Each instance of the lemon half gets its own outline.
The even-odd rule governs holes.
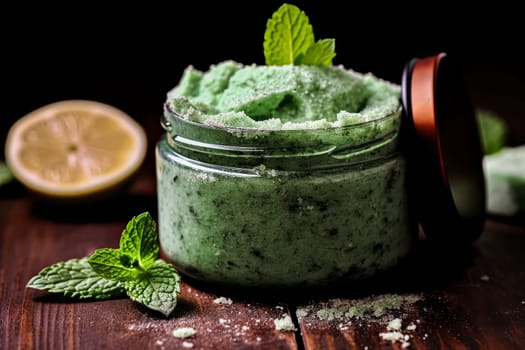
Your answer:
[[[147,139],[142,126],[124,112],[110,105],[90,100],[66,100],[44,106],[24,116],[12,125],[8,133],[5,146],[6,163],[16,179],[28,188],[43,195],[66,198],[82,197],[105,191],[123,183],[139,169],[145,158],[147,147]]]

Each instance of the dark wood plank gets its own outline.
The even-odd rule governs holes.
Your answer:
[[[374,281],[367,287],[359,286],[360,295],[334,293],[329,299],[313,299],[299,306],[299,322],[306,349],[398,349],[404,347],[418,349],[519,349],[525,347],[525,255],[522,250],[525,245],[525,229],[489,221],[481,238],[469,249],[455,251],[421,245],[420,252],[409,261],[409,265],[384,279],[383,284]],[[367,313],[362,317],[345,317],[340,310],[348,310],[344,303],[364,302],[371,295],[381,296],[390,291],[399,296],[417,296],[416,300],[406,302],[399,308],[388,309],[378,318]],[[387,325],[395,317],[403,321],[400,332],[408,338],[393,342],[383,339],[381,333],[388,332]],[[365,305],[373,307],[377,301],[368,301]]]
[[[91,211],[86,215],[69,216],[67,210],[50,220],[46,215],[50,213],[38,205],[32,204],[25,196],[0,200],[1,216],[0,295],[2,302],[0,317],[1,348],[50,348],[55,349],[124,347],[131,348],[167,348],[193,344],[195,348],[249,348],[297,349],[294,332],[282,332],[275,329],[274,320],[288,314],[288,307],[295,313],[293,298],[288,306],[284,302],[267,302],[253,297],[246,299],[185,283],[179,305],[171,318],[165,319],[126,299],[103,301],[76,302],[39,291],[25,288],[28,279],[43,267],[58,261],[87,255],[99,247],[116,247],[122,228],[132,211],[141,206],[154,210],[154,202],[148,194],[151,190],[151,183],[139,180],[132,197],[126,197],[127,207],[107,216]],[[406,344],[419,349],[521,348],[525,343],[525,255],[521,252],[525,242],[525,229],[490,220],[482,237],[470,249],[454,251],[423,245],[407,265],[387,278],[384,283],[358,286],[342,291],[332,291],[329,297],[322,295],[298,304],[300,330],[306,349],[371,349],[403,348],[403,341],[392,343],[381,338],[380,333],[387,332],[387,323],[394,318],[402,319],[402,333],[409,336]],[[347,299],[362,298],[389,292],[404,295],[417,295],[419,299],[378,317],[351,318],[338,316],[330,319],[317,313],[328,305],[334,307],[333,298]],[[172,331],[181,327],[192,327],[197,331],[195,336],[185,340],[174,338]],[[232,305],[218,304],[213,301],[220,296],[232,297]],[[411,331],[405,329],[410,323],[416,327]]]
[[[127,212],[140,206],[133,203],[138,200],[145,208],[153,204],[135,192],[134,197],[126,198],[126,209],[118,209],[111,215],[105,215],[104,209],[92,207],[85,215],[73,215],[74,210],[64,208],[60,215],[56,213],[55,208],[44,208],[31,202],[25,197],[4,200],[0,201],[1,242],[0,271],[0,297],[2,301],[0,313],[0,349],[96,349],[115,348],[138,349],[163,349],[189,347],[200,349],[253,349],[257,348],[286,349],[297,349],[294,332],[277,331],[273,321],[289,314],[286,304],[249,301],[234,297],[231,304],[215,303],[216,298],[230,296],[200,291],[184,282],[178,306],[168,319],[124,298],[100,301],[75,301],[42,291],[25,288],[27,281],[44,267],[59,261],[89,255],[96,249],[103,247],[117,247],[120,234],[128,218],[137,213]],[[174,338],[173,331],[181,327],[191,327],[197,332],[193,337],[186,339]],[[138,188],[151,191],[149,184],[139,181]],[[46,215],[53,215],[52,220]]]

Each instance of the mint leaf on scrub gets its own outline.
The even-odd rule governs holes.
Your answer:
[[[45,268],[28,282],[27,287],[45,290],[56,293],[62,293],[67,296],[85,298],[103,299],[121,295],[125,292],[131,299],[167,316],[173,311],[176,305],[180,291],[180,277],[174,267],[158,258],[159,248],[158,241],[157,226],[149,213],[145,212],[131,219],[122,233],[119,249],[105,248],[96,250],[90,258],[76,259],[58,263]]]
[[[278,8],[267,22],[263,46],[266,65],[289,65],[293,64],[297,65],[301,64],[308,65],[331,65],[333,57],[335,57],[335,41],[332,39],[326,39],[315,42],[313,30],[307,15],[296,6],[285,3]]]
[[[297,59],[298,64],[309,65],[323,65],[328,66],[332,64],[332,60],[335,56],[335,39],[323,39],[318,41],[314,44],[310,46],[304,55],[300,55]]]
[[[309,46],[314,44],[314,36],[312,27],[306,14],[297,7],[293,5],[283,4],[272,16],[267,22],[266,30],[264,36],[264,54],[267,65],[282,65],[293,64],[300,55],[305,53]]]

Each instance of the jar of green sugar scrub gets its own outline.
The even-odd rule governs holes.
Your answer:
[[[403,149],[406,125],[401,100],[401,88],[369,74],[362,74],[339,67],[293,66],[244,66],[231,60],[214,66],[207,72],[200,72],[189,66],[177,87],[168,93],[162,123],[166,131],[156,147],[159,238],[162,251],[182,273],[202,281],[248,287],[283,287],[316,286],[368,278],[394,267],[410,253],[418,236],[418,196],[411,195],[409,178],[415,156]]]

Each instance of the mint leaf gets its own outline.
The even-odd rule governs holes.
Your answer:
[[[318,41],[314,44],[310,46],[304,55],[300,55],[297,60],[297,64],[308,65],[323,65],[327,66],[332,65],[332,59],[336,56],[335,49],[335,39],[323,39]]]
[[[129,257],[122,255],[119,249],[103,248],[95,251],[93,255],[89,257],[88,262],[96,273],[105,278],[118,281],[126,281],[136,279],[141,274],[141,270],[137,269],[135,266],[127,266],[123,264],[123,261],[129,265]],[[125,261],[127,257],[128,261]]]
[[[305,13],[295,6],[285,3],[277,10],[267,22],[263,45],[264,51],[265,61],[267,65],[287,65],[291,64],[300,65],[321,65],[330,66],[335,55],[335,39],[323,39],[315,42],[313,30]]]
[[[501,150],[506,144],[508,129],[507,123],[498,115],[490,111],[482,109],[477,109],[476,113],[480,136],[483,153],[486,155],[495,153]]]
[[[122,295],[125,291],[131,299],[167,316],[174,310],[180,290],[180,278],[175,268],[171,265],[157,258],[159,250],[157,238],[157,225],[147,212],[134,217],[130,220],[122,234],[120,242],[120,249],[105,248],[99,249],[89,258],[75,259],[55,264],[45,268],[28,282],[27,287],[62,293],[67,296],[102,299]]]
[[[265,60],[267,65],[282,65],[293,64],[300,55],[305,53],[310,45],[314,44],[314,36],[312,27],[309,23],[309,20],[305,13],[296,6],[284,3],[277,10],[267,22],[263,45]]]
[[[7,184],[11,181],[12,181],[13,177],[12,173],[4,162],[0,162],[0,187]]]
[[[42,290],[46,290],[53,293],[61,293],[66,296],[73,297],[77,297],[81,299],[89,298],[100,299],[107,299],[122,296],[124,293],[124,285],[119,282],[106,279],[98,275],[92,268],[85,257],[81,259],[73,259],[63,262],[57,263],[43,269],[36,275],[31,278],[27,284],[27,287]]]
[[[157,238],[157,229],[156,224],[148,211],[132,218],[128,223],[122,234],[120,241],[120,250],[123,255],[127,255],[132,260],[136,260],[141,268],[145,269],[155,262],[158,255],[159,249]]]
[[[160,312],[167,316],[173,311],[177,303],[177,298],[180,291],[180,278],[173,266],[159,259],[154,262],[145,273],[141,275],[138,279],[127,281],[125,283],[125,288],[129,297],[133,300],[144,305],[149,308]]]

